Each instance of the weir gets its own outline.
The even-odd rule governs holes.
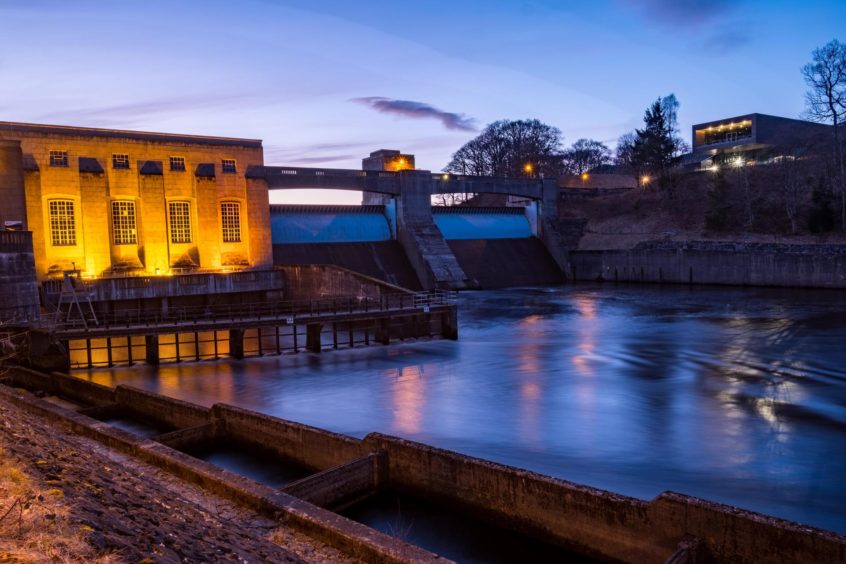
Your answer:
[[[502,287],[515,284],[515,280],[498,278],[495,273],[504,271],[505,263],[493,260],[478,262],[474,256],[461,256],[467,245],[453,245],[453,241],[480,241],[499,240],[488,254],[490,260],[499,255],[522,256],[528,251],[542,266],[530,270],[544,273],[539,277],[525,276],[517,283],[540,284],[559,282],[567,275],[569,245],[556,231],[558,186],[556,180],[496,178],[432,173],[427,171],[346,170],[285,167],[252,167],[247,177],[264,180],[269,190],[304,188],[324,188],[358,190],[365,193],[365,206],[342,210],[337,207],[273,206],[271,211],[275,262],[301,260],[313,250],[314,257],[328,258],[349,252],[349,258],[341,259],[343,266],[352,268],[352,264],[366,265],[367,273],[392,282],[409,278],[407,266],[411,266],[420,287],[459,289],[478,287]],[[529,206],[510,208],[432,208],[433,195],[446,193],[495,194],[517,196],[530,201]],[[380,265],[379,250],[389,248],[403,251],[408,264]],[[334,246],[351,243],[360,245],[341,249]],[[532,238],[536,243],[512,242]],[[472,276],[466,272],[465,265],[475,272]]]

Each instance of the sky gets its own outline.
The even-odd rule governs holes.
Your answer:
[[[454,151],[494,120],[536,118],[561,129],[566,146],[585,136],[613,145],[619,136],[641,125],[644,109],[658,97],[674,92],[680,102],[679,123],[686,139],[692,124],[754,112],[798,118],[804,108],[805,87],[800,72],[814,49],[835,38],[846,42],[846,1],[712,0],[466,0],[405,2],[333,0],[162,1],[158,0],[0,0],[0,120],[254,138],[263,139],[266,164],[360,169],[362,158],[382,147],[415,154],[418,169],[442,170]],[[272,195],[272,201],[359,202],[354,194],[323,195],[306,192]]]

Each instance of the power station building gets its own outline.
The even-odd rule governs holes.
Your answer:
[[[263,148],[260,140],[137,132],[102,129],[0,122],[0,227],[5,230],[31,230],[37,278],[41,280],[61,275],[64,270],[77,270],[85,277],[97,277],[194,272],[219,272],[272,267],[267,188],[263,181],[246,177],[247,167],[263,165]]]

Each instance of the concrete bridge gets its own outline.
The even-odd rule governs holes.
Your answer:
[[[521,284],[560,282],[568,273],[568,246],[556,230],[558,191],[556,180],[498,178],[435,173],[415,170],[392,171],[281,167],[251,167],[247,172],[248,178],[264,181],[269,190],[310,188],[351,190],[364,192],[364,206],[328,209],[324,206],[271,206],[275,262],[284,262],[321,259],[353,269],[351,248],[342,248],[343,243],[372,244],[360,257],[360,262],[373,263],[365,268],[367,274],[378,275],[394,283],[409,285],[409,280],[399,280],[401,268],[380,268],[379,262],[406,262],[413,271],[418,286],[424,289],[461,289],[491,285],[480,282],[495,270],[502,271],[501,265],[488,264],[480,255],[487,254],[492,258],[508,255],[515,260],[531,256],[523,265],[511,264],[515,270],[540,269],[543,276],[521,280]],[[513,195],[532,202],[524,208],[432,208],[432,195],[449,193]],[[291,221],[309,225],[304,231],[318,232],[327,225],[334,225],[335,232],[306,242],[290,232]],[[515,216],[523,216],[526,233],[515,234]],[[467,230],[484,223],[488,227],[475,236]],[[471,244],[470,240],[491,241],[489,245]]]

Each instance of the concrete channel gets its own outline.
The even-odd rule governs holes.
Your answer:
[[[532,561],[714,562],[806,562],[833,563],[846,561],[846,536],[668,491],[647,502],[379,433],[358,439],[224,404],[207,408],[127,386],[110,388],[61,374],[14,368],[3,378],[0,395],[25,409],[66,424],[70,429],[166,470],[179,477],[272,517],[364,561],[410,562],[461,559],[464,542],[498,539]],[[413,517],[417,535],[408,535],[410,524],[390,516],[392,505],[401,503]],[[256,473],[227,470],[226,457],[251,461]],[[452,519],[459,532],[437,528]]]

